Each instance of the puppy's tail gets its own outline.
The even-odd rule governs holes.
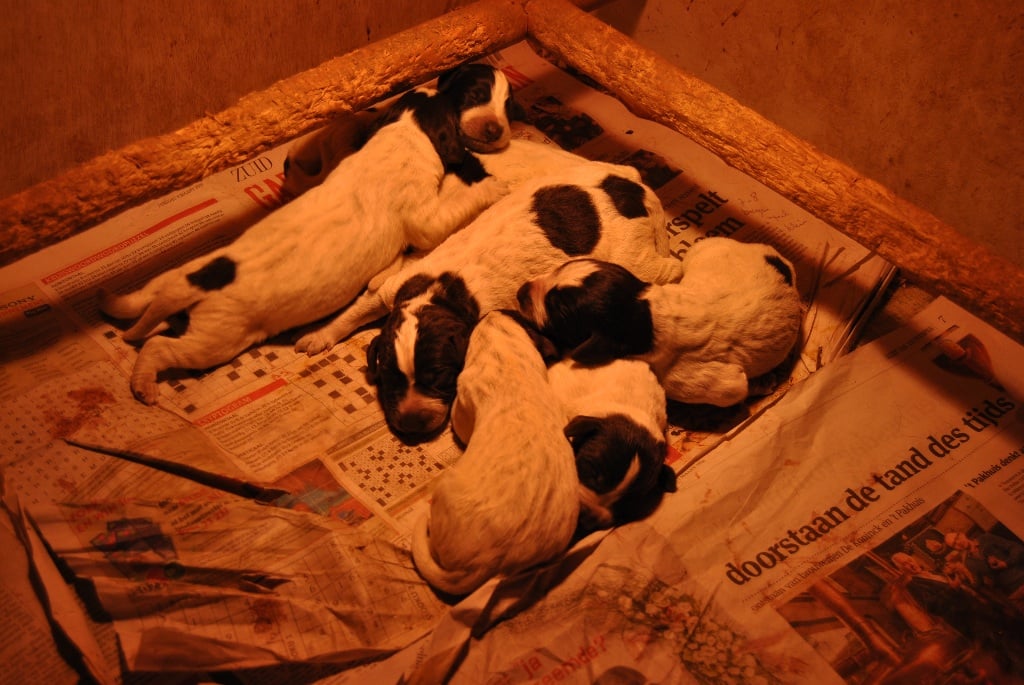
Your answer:
[[[172,271],[157,277],[137,291],[123,295],[116,295],[101,289],[98,293],[99,309],[113,318],[127,320],[136,319],[136,323],[123,333],[124,339],[130,341],[142,340],[167,318],[186,309],[201,299],[203,291],[192,285],[178,274]]]
[[[411,546],[412,555],[417,569],[421,576],[434,588],[445,593],[459,596],[468,594],[480,586],[490,578],[490,572],[485,568],[477,568],[465,570],[449,570],[441,566],[434,557],[431,548],[429,530],[430,514],[424,514],[420,518],[412,535]]]

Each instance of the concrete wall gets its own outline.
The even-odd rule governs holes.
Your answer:
[[[246,94],[344,53],[427,20],[466,2],[451,0],[149,0],[0,0],[0,91],[4,94],[0,112],[0,196],[9,195],[99,154],[143,138],[175,130],[209,113],[221,111]]]
[[[959,2],[952,0],[887,0],[791,2],[784,0],[648,0],[644,3],[621,0],[602,6],[597,15],[679,66],[933,214],[1024,268],[1024,82],[1019,75],[1024,59],[1024,5],[1018,0]]]
[[[1024,90],[1016,73],[1024,59],[1024,6],[1017,0],[991,0],[976,3],[930,0],[795,3],[783,0],[615,0],[598,9],[598,16],[689,71],[1024,267],[1024,192]],[[5,95],[0,110],[0,196],[8,195],[103,152],[138,139],[169,131],[233,104],[241,95],[466,3],[459,0],[314,0],[213,2],[194,0],[97,0],[87,3],[74,0],[0,0],[0,87]]]

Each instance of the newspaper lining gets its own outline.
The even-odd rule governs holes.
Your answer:
[[[94,290],[132,288],[158,271],[223,242],[279,204],[285,147],[137,209],[0,271],[5,504],[22,541],[34,530],[64,565],[92,585],[109,622],[96,621],[76,607],[49,614],[86,656],[85,666],[98,682],[116,682],[121,658],[130,671],[207,671],[329,664],[350,669],[324,676],[324,682],[451,678],[457,682],[528,682],[635,672],[652,682],[860,681],[856,667],[896,675],[922,653],[940,652],[964,672],[1020,673],[1013,639],[1000,646],[922,607],[914,565],[966,588],[968,575],[917,551],[924,529],[1017,539],[1024,479],[1015,471],[1021,449],[1019,346],[942,299],[905,330],[843,357],[893,268],[837,232],[677,134],[628,114],[621,104],[546,63],[522,43],[490,58],[509,74],[533,124],[518,131],[589,157],[637,165],[665,203],[674,254],[708,234],[773,243],[794,262],[809,310],[800,357],[777,395],[738,411],[704,415],[675,407],[671,440],[680,487],[649,520],[584,539],[559,562],[521,577],[491,582],[452,608],[418,579],[404,546],[410,523],[425,504],[429,482],[461,454],[449,435],[411,447],[390,435],[363,374],[369,329],[318,357],[296,355],[286,334],[204,374],[180,373],[161,383],[160,409],[134,402],[126,385],[135,353],[96,312]],[[1017,600],[979,567],[972,576],[989,624],[1017,626]],[[874,590],[871,621],[849,597],[865,587]],[[44,583],[57,598],[62,579],[50,570]],[[46,549],[27,546],[41,576]]]

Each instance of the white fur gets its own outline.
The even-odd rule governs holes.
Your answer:
[[[158,401],[157,373],[170,368],[202,369],[226,362],[248,347],[284,330],[320,319],[350,302],[374,276],[389,267],[409,246],[428,251],[506,192],[505,186],[493,177],[472,185],[442,183],[446,171],[431,142],[407,110],[396,121],[382,127],[359,152],[345,158],[323,182],[255,224],[231,244],[156,277],[140,290],[122,297],[100,293],[100,309],[117,318],[140,318],[123,336],[128,341],[143,341],[165,318],[179,311],[189,310],[189,330],[179,338],[150,336],[142,346],[131,377],[132,392],[147,405]],[[184,278],[219,257],[227,257],[238,265],[234,281],[219,290],[202,291]]]
[[[435,481],[430,510],[416,525],[411,544],[415,564],[423,577],[436,589],[455,595],[467,594],[495,575],[507,575],[547,561],[568,548],[578,517],[578,487],[572,449],[563,434],[563,412],[550,396],[545,364],[530,338],[519,323],[501,312],[493,312],[482,319],[471,336],[464,370],[459,378],[457,399],[452,410],[452,427],[467,447],[461,458]]]
[[[570,359],[564,359],[552,365],[548,370],[549,380],[552,390],[561,403],[567,420],[579,415],[604,416],[614,413],[624,414],[657,438],[664,439],[667,428],[666,395],[651,367],[644,361],[632,359],[619,359],[597,366],[583,366]]]
[[[597,185],[611,173],[642,184],[639,172],[633,167],[587,160],[549,145],[513,140],[505,152],[480,156],[487,169],[513,184],[518,183],[508,195],[485,211],[468,226],[452,236],[433,251],[410,260],[403,268],[371,283],[365,292],[335,319],[303,339],[297,349],[313,354],[327,350],[362,326],[390,312],[398,289],[411,277],[420,273],[435,276],[447,271],[459,273],[479,305],[481,314],[494,309],[516,307],[515,295],[520,283],[548,272],[568,259],[565,253],[553,247],[534,222],[531,207],[534,192],[548,185],[565,184],[578,186],[588,191],[596,206],[603,225],[601,239],[590,256],[622,264],[644,278],[659,283],[677,281],[682,275],[682,263],[669,255],[663,208],[655,193],[645,186],[644,204],[649,216],[630,219],[623,217]],[[538,169],[554,170],[537,174]]]
[[[668,397],[683,402],[731,406],[746,399],[750,390],[749,380],[767,373],[783,362],[799,339],[804,310],[797,288],[781,283],[778,272],[764,262],[766,255],[782,259],[795,277],[797,271],[773,247],[763,244],[748,244],[725,238],[710,238],[693,245],[684,258],[684,279],[678,284],[652,285],[649,295],[655,327],[656,348],[647,359],[665,387]]]
[[[749,379],[766,374],[784,361],[799,339],[804,310],[797,288],[784,282],[778,271],[766,262],[766,256],[783,261],[795,279],[793,265],[769,245],[743,243],[735,240],[715,237],[696,242],[683,259],[684,276],[679,283],[650,284],[640,299],[649,303],[653,322],[654,349],[637,357],[651,365],[672,400],[729,407],[745,399],[750,392]],[[542,328],[548,319],[542,302],[548,290],[561,284],[577,284],[598,265],[587,260],[572,262],[531,284],[529,301],[520,310]]]

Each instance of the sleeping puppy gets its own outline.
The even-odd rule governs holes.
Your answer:
[[[586,255],[621,263],[659,284],[679,279],[682,271],[681,261],[669,256],[662,205],[652,191],[641,183],[639,173],[631,167],[582,160],[549,175],[522,184],[433,251],[370,288],[334,321],[321,330],[326,348],[358,327],[391,312],[368,350],[368,369],[390,428],[405,439],[427,437],[443,426],[456,391],[455,383],[473,326],[482,315],[494,309],[515,308],[518,285],[546,272],[570,258]]]
[[[203,369],[228,361],[248,347],[282,331],[322,318],[350,302],[373,277],[391,265],[408,247],[428,251],[508,191],[503,182],[479,175],[474,183],[442,184],[445,174],[467,161],[466,144],[489,149],[507,139],[497,129],[507,126],[503,106],[508,87],[504,76],[492,70],[491,85],[502,106],[482,125],[480,96],[467,97],[463,91],[477,92],[480,85],[479,65],[468,65],[447,77],[441,90],[416,89],[400,97],[379,121],[380,127],[357,153],[345,158],[321,184],[256,223],[231,244],[156,277],[139,291],[120,296],[100,292],[100,309],[114,318],[138,320],[123,334],[126,341],[143,341],[130,382],[135,397],[150,405],[158,399],[157,373],[170,368]],[[178,338],[151,335],[170,315],[188,311],[188,329]]]
[[[449,93],[455,100],[455,109],[461,113],[459,126],[464,146],[475,152],[488,153],[504,149],[510,142],[510,124],[513,119],[522,117],[523,113],[513,98],[509,84],[503,74],[484,64],[468,64],[440,75],[436,88]],[[322,183],[344,158],[360,149],[380,124],[380,109],[370,108],[338,117],[326,126],[292,146],[284,162],[284,181],[282,190],[290,198],[297,197],[311,188]],[[457,88],[452,86],[457,77],[460,82]]]
[[[466,595],[495,575],[508,575],[549,560],[567,549],[576,527],[579,504],[578,483],[571,447],[563,434],[564,417],[559,405],[551,399],[544,360],[534,341],[515,314],[495,311],[485,316],[475,328],[466,353],[465,367],[458,380],[458,396],[452,411],[452,428],[466,446],[463,455],[435,481],[429,511],[416,524],[410,547],[418,571],[431,586],[450,595]]]
[[[654,510],[664,493],[676,491],[676,474],[665,462],[667,447],[665,435],[667,424],[665,392],[648,364],[640,360],[618,359],[599,366],[587,367],[570,360],[562,360],[550,367],[548,373],[549,384],[565,410],[568,422],[564,430],[573,448],[580,487],[581,510],[578,529],[580,534],[642,518]]]
[[[519,311],[574,359],[584,364],[594,364],[620,357],[634,357],[648,362],[665,388],[668,398],[687,403],[703,403],[725,407],[741,402],[751,393],[749,379],[764,375],[784,361],[799,339],[803,311],[792,264],[769,245],[743,243],[727,238],[707,238],[692,246],[683,260],[684,276],[679,283],[660,285],[648,283],[621,266],[590,259],[572,260],[545,276],[523,285],[518,294]]]
[[[533,140],[512,138],[506,148],[496,153],[478,155],[469,153],[459,172],[445,175],[442,186],[453,186],[452,192],[487,176],[496,178],[511,190],[528,181],[589,163],[585,158],[564,150],[555,144],[538,142]],[[414,264],[426,255],[422,252],[411,252],[405,254],[369,282],[366,292],[350,306],[344,309],[331,321],[299,338],[294,348],[311,356],[328,350],[360,327],[381,317],[390,310],[396,295],[388,289],[400,283],[415,270]],[[403,273],[398,281],[392,281],[381,291],[382,285],[399,272]],[[387,297],[387,302],[382,301],[381,297]]]

